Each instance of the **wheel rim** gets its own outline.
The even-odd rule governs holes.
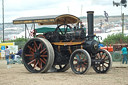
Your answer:
[[[24,47],[23,52],[23,60],[24,64],[28,71],[35,73],[41,72],[42,70],[46,69],[50,55],[49,57],[49,50],[45,41],[44,43],[41,39],[35,38],[36,39],[32,39],[28,41]],[[52,61],[51,62],[52,64]]]
[[[70,62],[71,68],[72,69],[74,73],[78,74],[82,74],[86,72],[87,72],[91,65],[91,60],[89,54],[87,53],[88,52],[82,49],[79,49],[74,52],[73,53],[71,56]]]
[[[106,50],[103,49],[99,50],[99,52],[95,55],[95,59],[99,61],[100,62],[94,62],[93,69],[98,73],[104,73],[108,72],[108,71],[111,67],[112,63],[112,59],[111,54]]]

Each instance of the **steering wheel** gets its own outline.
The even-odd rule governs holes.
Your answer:
[[[59,32],[60,35],[64,35],[69,31],[71,31],[72,27],[69,25],[66,24],[62,24],[58,26],[57,27],[55,31],[55,32]]]

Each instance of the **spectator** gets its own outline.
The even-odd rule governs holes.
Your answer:
[[[9,51],[8,46],[6,46],[5,53],[5,58],[7,62],[7,66],[9,64],[9,60],[10,50]]]
[[[22,49],[20,47],[18,53],[16,53],[15,58],[15,59],[13,60],[18,61],[16,60],[22,56]]]
[[[122,51],[123,59],[122,63],[124,64],[125,60],[127,65],[127,56],[128,52],[127,54],[127,48],[125,47],[123,47],[121,51]]]
[[[15,56],[12,51],[11,55],[11,59],[14,60],[14,56]]]
[[[15,55],[19,55],[21,58],[22,53],[22,49],[20,47],[19,50],[17,54]]]

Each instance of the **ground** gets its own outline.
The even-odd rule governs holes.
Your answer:
[[[100,74],[96,73],[91,67],[89,70],[86,74],[82,75],[74,74],[70,68],[68,71],[59,73],[54,72],[52,73],[31,73],[26,70],[23,64],[11,64],[9,69],[8,67],[7,69],[6,61],[4,60],[0,60],[0,85],[128,85],[128,64],[126,65],[125,63],[124,65],[119,62],[114,62],[112,67],[110,71],[106,74]]]

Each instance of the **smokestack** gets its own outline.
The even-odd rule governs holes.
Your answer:
[[[93,38],[94,34],[94,28],[93,24],[94,26],[93,17],[94,11],[87,11],[87,16],[88,28],[88,36],[92,38]]]

